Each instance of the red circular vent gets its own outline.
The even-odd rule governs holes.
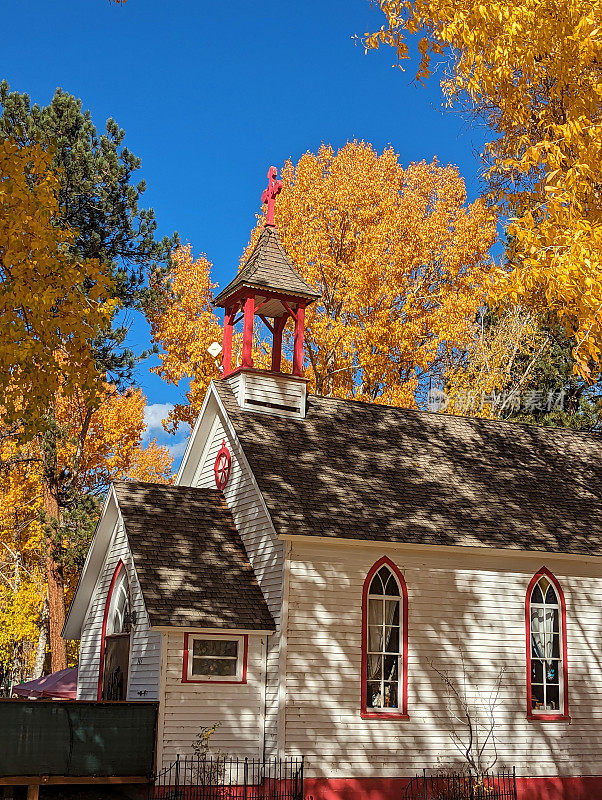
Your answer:
[[[226,486],[230,475],[231,467],[231,457],[230,452],[226,446],[225,440],[223,440],[220,450],[218,452],[214,465],[214,472],[216,485],[218,489],[223,490]]]

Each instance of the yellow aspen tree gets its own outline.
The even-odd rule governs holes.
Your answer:
[[[316,154],[306,152],[295,165],[289,160],[282,170],[283,187],[276,204],[275,220],[286,251],[306,281],[320,292],[321,298],[306,311],[306,352],[313,389],[321,394],[412,407],[421,376],[439,373],[453,356],[454,350],[471,340],[477,311],[485,294],[490,266],[488,251],[495,237],[495,221],[482,202],[467,204],[465,185],[456,167],[422,162],[403,168],[391,147],[378,154],[369,143],[352,141],[337,151],[324,144]],[[249,247],[255,244],[262,226],[262,218],[253,233]]]
[[[495,221],[482,202],[467,204],[465,185],[456,167],[423,162],[403,168],[391,147],[379,154],[365,142],[350,142],[337,152],[325,145],[316,154],[306,153],[296,165],[287,161],[282,171],[283,188],[276,203],[276,222],[285,249],[306,281],[319,290],[322,299],[308,308],[306,319],[306,352],[311,388],[317,393],[413,406],[420,377],[428,372],[444,370],[457,349],[472,338],[476,313],[485,295],[490,266],[488,252],[495,236]],[[181,404],[172,411],[166,423],[172,430],[181,422],[192,423],[200,409],[209,381],[220,374],[207,348],[214,341],[222,342],[221,327],[211,308],[212,291],[211,264],[204,256],[194,261],[189,247],[175,253],[171,291],[149,316],[154,340],[164,348],[157,373],[172,384],[189,378],[188,405]],[[256,329],[254,363],[269,368],[269,350]],[[257,241],[264,219],[260,216],[240,264]],[[234,337],[234,361],[241,341]]]
[[[202,404],[206,389],[211,379],[220,376],[214,360],[206,350],[215,341],[222,343],[222,331],[220,323],[213,311],[211,303],[215,286],[211,279],[211,263],[204,254],[194,260],[190,244],[176,249],[173,255],[169,287],[156,285],[157,302],[147,310],[153,341],[161,345],[160,365],[152,370],[169,383],[176,385],[190,378],[190,388],[186,393],[187,403],[177,404],[170,413],[166,422],[168,430],[175,430],[181,422],[192,424]]]
[[[367,49],[391,45],[400,60],[409,58],[408,36],[419,35],[420,60],[417,77],[423,81],[430,75],[433,58],[449,65],[441,85],[448,102],[482,116],[492,132],[484,153],[490,200],[508,220],[508,232],[515,242],[514,268],[508,273],[499,272],[494,298],[507,304],[526,303],[537,313],[559,319],[575,343],[574,354],[576,369],[587,377],[602,357],[602,83],[599,71],[602,60],[602,8],[597,0],[493,0],[484,4],[479,0],[379,0],[386,24],[364,38]]]
[[[91,350],[91,343],[100,327],[107,323],[115,309],[115,301],[106,299],[111,293],[111,281],[104,268],[95,260],[77,260],[67,252],[74,234],[56,226],[54,221],[58,214],[59,177],[51,168],[51,155],[38,145],[20,146],[10,140],[0,141],[0,360],[4,367],[0,372],[0,388],[6,423],[16,423],[27,432],[35,431],[57,392],[70,393],[77,386],[80,391],[93,394],[98,376]]]
[[[66,601],[73,591],[99,508],[96,500],[113,480],[141,480],[164,483],[172,482],[172,459],[167,448],[152,441],[143,446],[145,398],[140,389],[121,392],[106,384],[93,406],[89,406],[83,394],[57,395],[53,415],[54,427],[50,436],[45,432],[22,446],[6,427],[0,469],[0,547],[0,620],[4,620],[5,637],[0,636],[0,661],[35,632],[38,637],[42,604],[47,596],[50,647],[53,672],[68,665],[68,648],[61,635],[66,613]],[[54,486],[51,507],[48,496],[48,485]],[[20,577],[17,583],[12,576],[16,570]],[[15,601],[17,594],[24,602]]]
[[[45,543],[40,517],[44,502],[42,486],[41,465],[37,460],[30,460],[32,453],[30,449],[21,452],[22,460],[9,470],[0,469],[0,664],[8,668],[12,679],[17,681],[26,676],[31,675],[34,667],[35,644],[38,639],[43,605],[46,597],[46,580],[44,564]],[[11,437],[3,438],[0,448],[0,465],[17,454],[17,449]]]
[[[507,416],[513,401],[521,401],[521,394],[530,386],[531,372],[537,361],[549,346],[549,341],[531,310],[516,306],[504,313],[496,323],[486,327],[480,327],[467,347],[461,362],[453,366],[445,376],[446,398],[448,402],[443,410],[450,412],[478,417],[490,418]],[[517,374],[517,362],[525,365]]]

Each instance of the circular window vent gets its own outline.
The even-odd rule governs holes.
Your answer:
[[[225,440],[223,440],[220,450],[218,452],[214,465],[214,472],[216,485],[218,489],[223,490],[226,486],[230,477],[231,465],[231,456],[230,452],[226,446]]]

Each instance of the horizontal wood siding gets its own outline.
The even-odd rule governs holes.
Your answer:
[[[241,405],[251,411],[283,415],[284,416],[305,417],[306,382],[295,380],[285,375],[282,376],[252,372],[243,373],[242,396],[244,401]],[[235,393],[240,404],[241,387]],[[268,402],[269,406],[260,405]]]
[[[454,705],[438,672],[448,674],[458,687],[465,678],[468,695],[477,704],[487,702],[501,667],[506,667],[496,708],[496,741],[500,766],[516,766],[518,775],[602,775],[602,683],[600,670],[602,659],[602,565],[551,558],[508,555],[419,552],[392,548],[329,546],[316,543],[293,543],[288,601],[285,744],[287,753],[305,754],[308,774],[319,776],[410,776],[426,767],[436,767],[462,763],[452,739]],[[399,567],[407,583],[409,602],[408,720],[360,719],[361,625],[362,586],[369,569],[381,556],[387,556]],[[543,563],[557,576],[566,597],[571,723],[526,720],[525,595],[530,579]]]
[[[160,664],[160,633],[150,629],[148,617],[123,525],[119,522],[115,528],[103,567],[86,614],[81,636],[78,675],[78,700],[96,700],[100,665],[100,649],[103,617],[107,597],[113,575],[119,560],[123,561],[127,571],[133,608],[137,612],[138,621],[131,635],[128,700],[157,700]]]
[[[224,438],[232,456],[231,474],[224,495],[269,608],[278,627],[280,622],[282,599],[284,545],[273,535],[270,521],[262,504],[260,496],[245,465],[240,462],[234,445],[230,440],[220,420],[216,419],[202,462],[197,473],[196,485],[200,487],[215,487],[214,462]],[[278,701],[278,681],[279,635],[277,631],[269,637],[268,646],[266,688],[266,714],[265,733],[266,755],[275,755],[277,743]]]
[[[161,717],[162,737],[162,766],[167,767],[177,756],[194,755],[193,744],[202,727],[210,727],[219,722],[219,727],[209,740],[211,754],[217,753],[258,758],[261,754],[263,678],[265,636],[249,635],[247,663],[247,684],[207,683],[183,683],[182,678],[184,633],[171,631],[165,634],[165,687]]]

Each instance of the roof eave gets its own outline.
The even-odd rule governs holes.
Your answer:
[[[250,281],[241,280],[230,284],[213,300],[213,306],[218,307],[225,308],[228,300],[234,299],[241,290],[252,289],[275,299],[282,298],[292,301],[301,300],[306,300],[308,304],[315,302],[320,297],[320,293],[308,291],[309,292],[288,292],[284,289],[280,290],[274,289],[261,284]]]

